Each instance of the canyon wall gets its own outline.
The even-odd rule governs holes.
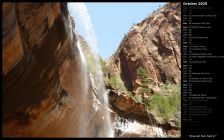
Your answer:
[[[111,89],[109,96],[110,102],[112,109],[120,115],[127,119],[133,119],[145,124],[162,128],[168,137],[178,137],[180,136],[181,122],[180,101],[181,95],[180,83],[181,81],[181,3],[168,3],[151,13],[144,19],[138,23],[133,25],[125,35],[116,51],[111,57],[106,60],[106,65],[108,69],[106,73],[107,88]],[[169,134],[173,132],[172,136]]]
[[[151,15],[147,17],[142,21],[132,26],[130,30],[126,33],[117,50],[107,61],[107,64],[109,68],[109,75],[116,75],[120,76],[124,83],[127,89],[130,91],[136,90],[138,86],[137,70],[140,66],[145,69],[149,79],[156,85],[159,83],[166,83],[167,81],[175,84],[180,82],[181,64],[181,42],[181,3],[168,3],[163,7],[155,11]]]
[[[88,98],[88,102],[83,102],[80,98],[83,92],[82,73],[80,55],[77,45],[77,35],[71,31],[71,19],[67,7],[67,3],[3,3],[3,17],[2,21],[3,31],[3,70],[2,74],[3,78],[3,136],[8,137],[63,137],[80,136],[80,131],[87,132],[86,136],[97,136],[101,131],[101,123],[103,123],[100,112],[93,110],[92,106],[93,102],[93,97],[91,93]],[[88,117],[89,122],[85,122],[86,128],[80,130],[82,114],[83,110],[83,106],[85,106],[85,111],[91,113]],[[89,123],[91,122],[98,122],[96,123]]]

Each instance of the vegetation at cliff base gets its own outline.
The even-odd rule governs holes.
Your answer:
[[[138,102],[141,103],[143,103],[142,96],[143,95],[138,95],[140,94],[133,96],[133,99]]]
[[[105,81],[107,85],[109,85],[113,88],[123,93],[123,92],[127,92],[127,90],[125,86],[123,81],[117,76],[116,75],[112,75],[112,76],[109,77],[111,78],[107,77],[106,77]]]
[[[161,88],[161,94],[156,94],[152,95],[146,104],[147,109],[152,111],[156,113],[156,115],[164,119],[164,120],[168,120],[173,114],[179,110],[180,110],[181,97],[180,93],[181,89],[180,88],[180,84],[175,84],[171,85],[162,85]],[[168,95],[163,95],[166,94]]]

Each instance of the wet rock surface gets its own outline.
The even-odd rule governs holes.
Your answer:
[[[114,90],[110,90],[109,95],[109,100],[110,106],[114,112],[115,112],[120,116],[126,119],[132,120],[136,120],[141,123],[153,126],[157,126],[163,128],[163,129],[168,131],[171,130],[178,130],[180,129],[176,126],[175,122],[177,122],[177,120],[173,120],[173,122],[163,122],[158,119],[154,114],[146,109],[144,104],[137,102],[130,97],[127,96],[123,94],[119,94],[118,91]],[[176,119],[181,119],[179,118],[173,118]],[[176,116],[180,116],[180,113],[179,115]]]
[[[95,96],[92,90],[92,86],[90,83],[87,88],[88,96],[84,101],[81,97],[84,92],[82,88],[83,82],[80,55],[77,45],[77,35],[70,30],[71,20],[66,3],[3,3],[3,17],[2,21],[3,31],[3,70],[2,74],[3,78],[3,136],[8,137],[69,137],[80,136],[80,131],[86,131],[86,137],[91,136],[95,137],[102,136],[105,130],[102,123],[107,119],[103,117],[102,105],[97,105],[97,109],[93,107],[95,102]],[[179,13],[169,12],[165,8],[161,17],[148,18],[132,28],[121,44],[119,49],[111,61],[111,73],[115,73],[120,75],[128,88],[133,89],[136,87],[136,68],[141,65],[147,69],[150,76],[155,82],[167,80],[177,82],[179,77],[177,75],[180,71],[178,66],[179,56],[178,49],[180,40],[178,37],[180,25],[179,20]],[[146,110],[144,105],[136,102],[130,98],[119,94],[115,91],[111,90],[109,93],[109,101],[113,110],[115,111],[114,118],[118,115],[130,120],[135,119],[144,124],[161,126],[165,129],[172,135],[176,135],[177,131],[173,127],[172,123],[162,124],[154,117],[154,115]],[[136,132],[137,133],[124,133],[122,137],[137,137],[145,134]],[[180,7],[174,4],[170,6],[179,9]],[[85,127],[80,130],[80,126],[85,124]],[[157,34],[151,37],[148,34]],[[159,31],[158,26],[163,26]],[[160,64],[165,65],[160,68]],[[147,48],[143,49],[146,44]],[[165,21],[169,18],[169,22]],[[137,54],[134,52],[142,52]],[[166,57],[169,56],[169,61]],[[168,43],[170,45],[164,46]]]
[[[81,132],[85,132],[86,137],[90,136],[94,137],[103,136],[106,129],[102,123],[104,122],[101,107],[97,111],[93,109],[94,98],[90,86],[84,88],[83,77],[83,72],[81,66],[80,53],[77,46],[77,35],[71,30],[71,18],[68,12],[67,3],[3,3],[3,17],[2,21],[3,29],[3,81],[3,137],[71,137],[82,136]],[[85,100],[82,98],[86,91],[89,93]]]
[[[132,96],[139,95],[147,100],[154,94],[163,94],[163,96],[169,96],[172,94],[165,93],[160,89],[160,85],[163,85],[167,83],[174,84],[179,84],[181,77],[181,31],[181,3],[167,3],[166,5],[153,12],[152,14],[140,22],[133,25],[127,33],[126,33],[117,50],[107,61],[109,79],[114,76],[122,80],[127,91],[135,94]],[[133,119],[140,123],[161,128],[167,137],[180,137],[180,112],[176,112],[172,117],[165,121],[146,109],[145,104],[137,102],[130,97],[129,94],[124,91],[120,94],[119,88],[114,87],[108,83],[107,88],[111,89],[109,93],[109,99],[112,109],[122,117],[128,120]],[[143,94],[139,92],[143,86],[137,72],[140,67],[146,71],[147,79],[151,82],[146,86],[150,91],[150,95],[143,93]],[[137,137],[145,134],[129,133],[131,134],[126,133],[123,135]]]
[[[60,79],[59,70],[63,62],[70,59],[68,54],[70,54],[72,44],[66,26],[68,24],[67,17],[62,11],[63,9],[60,3],[56,3],[52,4],[48,3],[3,3],[3,72],[3,135],[9,136],[29,135],[28,128],[30,126],[42,117],[47,112],[55,109],[55,107],[59,105],[62,98],[67,95],[60,83]]]

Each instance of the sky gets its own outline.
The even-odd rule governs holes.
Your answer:
[[[124,36],[129,30],[132,26],[132,25],[140,22],[151,13],[152,13],[153,10],[158,10],[159,6],[163,6],[165,3],[158,2],[138,3],[95,3],[87,2],[89,3],[85,3],[91,22],[92,22],[91,27],[94,31],[94,35],[96,39],[96,42],[97,50],[100,55],[103,59],[105,59],[109,57],[115,52]],[[78,22],[76,24],[77,32],[81,34],[86,39],[85,34]]]

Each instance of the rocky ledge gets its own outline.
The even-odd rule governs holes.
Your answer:
[[[112,109],[114,111],[120,116],[125,118],[129,120],[136,120],[142,123],[147,124],[152,126],[156,126],[161,127],[165,130],[168,131],[175,130],[179,130],[180,128],[174,124],[176,120],[174,118],[173,120],[164,122],[159,119],[151,112],[145,108],[145,104],[140,103],[135,101],[135,100],[128,96],[124,94],[120,94],[119,92],[115,90],[109,89],[109,100],[110,106]]]

